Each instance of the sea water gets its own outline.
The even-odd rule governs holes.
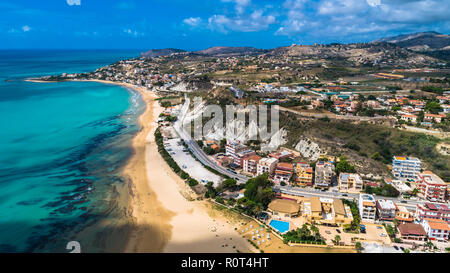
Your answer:
[[[0,252],[20,252],[37,251],[60,252],[65,251],[65,238],[63,234],[97,221],[110,189],[114,183],[123,183],[120,171],[132,153],[131,140],[138,130],[137,117],[144,107],[139,95],[133,91],[118,86],[89,82],[34,83],[24,81],[25,78],[46,75],[91,71],[119,60],[138,56],[140,51],[58,51],[44,50],[30,51],[21,50],[17,51],[0,51]],[[56,249],[41,249],[50,242]]]

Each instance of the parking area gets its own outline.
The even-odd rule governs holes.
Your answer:
[[[391,241],[385,229],[382,225],[370,224],[365,224],[366,229],[366,233],[360,233],[356,234],[352,233],[345,233],[342,228],[322,226],[318,226],[321,234],[326,240],[330,245],[335,238],[337,234],[340,236],[342,242],[346,245],[352,245],[355,241],[366,242],[376,242],[383,245],[390,245]]]
[[[205,184],[209,182],[213,182],[214,186],[218,186],[221,182],[222,178],[208,170],[199,162],[193,158],[187,149],[181,143],[181,139],[179,138],[167,139],[169,140],[164,141],[165,148],[175,161],[183,170],[200,183]]]

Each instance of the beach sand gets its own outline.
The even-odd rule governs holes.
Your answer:
[[[257,252],[257,250],[236,232],[239,222],[233,222],[215,211],[207,201],[189,201],[185,198],[190,190],[184,181],[174,173],[160,155],[154,137],[154,133],[157,127],[157,119],[163,109],[156,100],[156,94],[143,88],[138,88],[132,85],[103,81],[96,81],[107,84],[116,84],[133,89],[140,93],[147,108],[139,118],[141,129],[132,141],[134,154],[124,169],[123,174],[127,179],[128,183],[126,188],[122,189],[122,203],[128,201],[128,206],[122,217],[123,223],[116,223],[116,227],[105,233],[97,232],[93,240],[104,242],[96,247],[104,246],[106,252],[133,252],[143,253],[166,252],[206,252],[211,253],[229,252]],[[127,239],[124,249],[119,249]],[[95,230],[99,225],[89,227]]]

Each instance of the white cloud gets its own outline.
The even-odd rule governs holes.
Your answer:
[[[75,5],[80,6],[81,4],[81,0],[66,0],[67,4],[71,6]]]
[[[123,33],[124,33],[128,35],[136,38],[140,36],[145,36],[145,33],[141,32],[139,32],[135,30],[129,28],[125,28],[124,30],[123,28]]]
[[[202,20],[201,19],[200,17],[189,17],[191,18],[187,18],[183,20],[184,23],[189,25],[192,26],[196,26],[200,24]]]
[[[246,7],[250,5],[251,4],[251,0],[222,0],[222,2],[230,2],[235,3],[235,8],[238,14],[240,14],[244,13]]]
[[[26,25],[22,26],[23,33],[24,32],[28,32],[32,29],[27,25]]]
[[[257,10],[252,13],[246,16],[240,15],[232,17],[228,17],[224,15],[214,15],[208,19],[208,25],[210,29],[214,30],[218,30],[225,33],[230,30],[235,31],[248,32],[252,32],[264,30],[276,22],[275,16],[271,15],[264,15],[262,10]]]

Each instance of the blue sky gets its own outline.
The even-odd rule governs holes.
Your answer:
[[[258,0],[122,0],[47,0],[43,1],[21,0],[1,0],[0,8],[0,48],[9,48],[109,49],[144,49],[174,47],[190,50],[201,49],[213,46],[253,46],[261,48],[270,48],[293,44],[306,44],[338,42],[364,42],[387,36],[406,33],[432,30],[448,34],[450,29],[450,0],[280,0],[276,1]]]

